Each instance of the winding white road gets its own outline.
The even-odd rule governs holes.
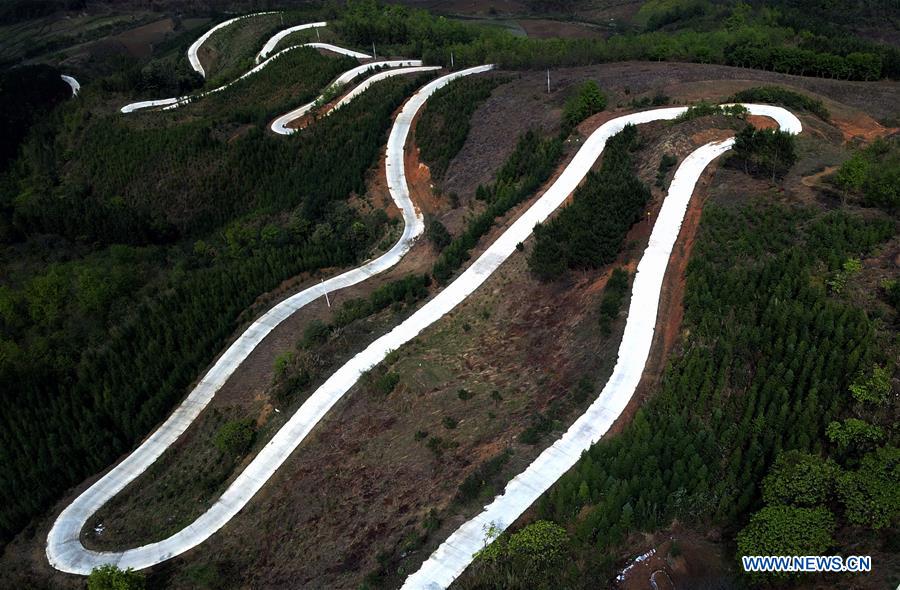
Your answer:
[[[723,141],[706,144],[690,154],[676,171],[634,279],[627,321],[613,373],[597,399],[573,424],[561,438],[543,452],[494,499],[482,512],[455,531],[402,586],[406,590],[438,590],[448,587],[466,568],[486,543],[486,531],[493,526],[496,531],[503,531],[513,522],[579,460],[583,452],[602,437],[628,404],[640,380],[651,347],[663,278],[690,199],[697,181],[707,165],[734,145],[734,137]],[[686,108],[667,108],[626,115],[605,123],[592,134],[560,177],[535,204],[476,261],[456,282],[460,282],[471,272],[469,284],[482,282],[513,250],[516,244],[528,238],[535,223],[542,221],[565,200],[580,182],[602,151],[607,140],[627,125],[674,118]],[[745,104],[751,114],[768,116],[776,120],[782,130],[797,134],[803,129],[798,118],[783,108],[766,105]]]
[[[402,212],[405,225],[402,236],[389,251],[371,262],[307,289],[282,301],[254,322],[224,353],[172,415],[135,450],[85,491],[62,511],[53,525],[47,539],[46,554],[51,565],[64,572],[87,575],[95,568],[109,563],[124,568],[142,569],[172,558],[203,542],[223,526],[245,506],[325,414],[357,380],[362,373],[383,358],[383,353],[361,353],[323,384],[297,411],[235,480],[209,510],[188,526],[165,540],[119,552],[100,552],[86,549],[80,541],[80,533],[88,519],[101,507],[147,469],[190,425],[229,377],[252,351],[275,327],[300,308],[330,292],[356,284],[395,265],[401,259],[424,229],[423,218],[411,201],[404,171],[404,150],[411,124],[416,114],[433,93],[457,78],[489,70],[493,66],[481,66],[445,75],[427,84],[407,101],[392,127],[386,150],[386,176],[391,196]]]
[[[241,20],[257,16],[272,14],[277,14],[277,11],[268,11],[249,14],[230,19],[218,24],[210,29],[195,41],[188,49],[188,58],[192,68],[202,76],[206,78],[206,73],[198,57],[198,52],[201,46],[217,31]]]
[[[404,233],[395,245],[378,259],[287,298],[254,322],[224,353],[172,415],[136,449],[62,511],[48,535],[46,554],[52,566],[67,573],[86,574],[105,563],[140,570],[174,557],[205,541],[243,508],[319,422],[364,373],[448,313],[484,283],[532,232],[535,225],[547,219],[577,187],[603,150],[608,139],[627,125],[676,118],[686,107],[659,109],[626,115],[607,122],[592,134],[553,185],[454,281],[403,322],[365,348],[326,380],[282,427],[207,512],[191,524],[165,540],[119,552],[98,552],[83,547],[79,533],[93,514],[154,463],[167,448],[178,439],[247,356],[278,324],[302,307],[332,291],[353,285],[396,264],[423,230],[423,220],[411,201],[405,177],[404,150],[412,121],[429,96],[454,79],[492,69],[487,65],[448,74],[426,85],[407,102],[396,119],[387,144],[386,167],[388,187],[405,220]],[[404,584],[404,588],[433,590],[449,586],[471,562],[476,552],[484,546],[487,526],[503,531],[580,458],[581,454],[604,435],[628,403],[640,379],[652,341],[663,277],[694,186],[706,166],[733,145],[734,138],[705,145],[691,154],[678,168],[635,276],[628,318],[614,371],[598,398],[561,438],[543,452],[480,514],[455,531]],[[747,104],[750,113],[774,118],[783,130],[799,134],[802,125],[794,115],[780,107]],[[237,80],[250,75],[294,46],[267,59]],[[195,43],[194,52],[213,31],[239,19],[233,19],[215,27]],[[179,105],[183,99],[163,99],[169,109]],[[387,77],[386,71],[367,79],[363,92],[378,76]],[[308,104],[284,117],[302,115]],[[221,91],[234,82],[200,95]]]
[[[176,109],[203,97],[223,91],[244,79],[258,72],[289,51],[302,47],[310,47],[314,49],[321,49],[356,58],[360,56],[369,57],[356,51],[327,43],[306,43],[302,45],[293,45],[283,49],[239,76],[232,81],[215,88],[196,94],[149,100],[143,100],[125,105],[119,111],[126,114],[145,109],[162,106],[162,111]],[[416,59],[399,59],[371,62],[348,70],[330,85],[339,84],[343,86],[361,73],[380,67],[393,67],[422,66],[422,60]],[[285,124],[307,112],[315,103],[315,101],[288,113],[285,117],[298,113],[286,121]]]
[[[78,95],[80,90],[80,85],[78,81],[74,77],[67,75],[61,75],[62,80],[68,84],[71,88],[73,97]]]
[[[340,88],[346,85],[359,75],[363,73],[379,67],[392,68],[374,74],[355,87],[343,97],[325,114],[329,114],[348,103],[363,93],[374,83],[392,76],[429,71],[441,70],[440,66],[422,66],[421,60],[392,60],[394,61],[371,62],[349,70],[333,81],[317,99],[299,107],[275,119],[270,125],[270,129],[274,132],[281,135],[289,135],[295,133],[299,129],[288,127],[291,122],[311,111],[319,102],[325,99],[326,93]]]
[[[261,50],[256,56],[255,61],[257,63],[266,58],[275,48],[280,41],[287,36],[295,32],[308,29],[326,27],[328,22],[313,22],[290,27],[279,32],[274,35],[266,42]],[[366,58],[370,56],[356,52],[352,52],[354,57],[359,57]]]

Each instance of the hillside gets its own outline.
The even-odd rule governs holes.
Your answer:
[[[898,347],[900,129],[900,16],[890,2],[830,3],[816,10],[803,0],[740,3],[696,0],[517,2],[296,3],[36,3],[20,0],[0,11],[0,102],[9,131],[0,170],[0,467],[0,588],[83,588],[118,582],[129,588],[413,588],[582,588],[709,587],[882,588],[899,584]],[[748,574],[741,555],[868,555],[874,564],[869,573]],[[291,26],[322,21],[280,39],[268,60],[255,58],[267,39]],[[77,94],[61,76],[77,78]]]

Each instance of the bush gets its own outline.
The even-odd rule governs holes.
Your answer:
[[[374,382],[375,390],[381,395],[386,396],[393,392],[400,380],[400,375],[392,371],[388,371],[376,378]]]
[[[600,305],[600,317],[599,321],[602,333],[607,336],[611,331],[611,325],[620,312],[621,306],[627,293],[629,285],[629,274],[627,270],[622,268],[616,268],[613,271],[605,287],[603,298]]]
[[[214,445],[223,453],[230,456],[239,456],[244,454],[251,446],[255,438],[255,422],[251,419],[246,419],[242,420],[234,420],[227,422],[219,429],[214,437]]]
[[[677,158],[673,155],[666,153],[662,157],[659,165],[655,185],[661,188],[665,188],[666,186],[665,180],[668,173],[675,165],[677,162]]]
[[[88,577],[87,582],[87,590],[143,590],[145,587],[145,581],[143,575],[134,571],[130,568],[126,570],[121,570],[112,564],[93,569]]]
[[[435,247],[438,252],[442,251],[445,247],[451,243],[452,238],[444,225],[438,220],[434,219],[430,219],[426,231],[426,235],[429,240]]]
[[[713,104],[703,101],[691,106],[674,120],[677,122],[684,122],[705,116],[722,115],[740,118],[745,118],[748,112],[747,108],[740,105],[719,105]]]
[[[607,104],[607,99],[595,81],[589,80],[580,86],[578,93],[565,102],[563,113],[563,117],[560,134],[561,138],[565,139],[579,123],[591,115],[604,110]]]
[[[304,330],[302,342],[303,346],[307,348],[316,345],[324,343],[327,339],[330,332],[330,327],[320,320],[315,319],[308,324]]]
[[[461,503],[466,503],[477,499],[488,490],[492,489],[491,480],[498,475],[503,467],[508,461],[512,454],[508,449],[486,461],[467,477],[460,486],[456,496],[456,500]]]

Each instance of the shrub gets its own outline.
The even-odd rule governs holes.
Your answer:
[[[145,581],[143,575],[130,569],[122,570],[113,565],[104,565],[91,571],[87,581],[87,586],[88,590],[143,590],[145,587]]]
[[[330,333],[330,327],[320,320],[314,319],[304,328],[302,343],[305,348],[324,343]]]
[[[589,116],[605,109],[607,104],[607,99],[595,81],[589,80],[580,86],[577,94],[566,101],[563,111],[563,121],[561,126],[560,137],[565,139],[578,124]]]
[[[431,243],[435,246],[435,249],[439,252],[452,242],[452,238],[444,225],[439,220],[431,218],[429,221],[426,231],[426,235]]]
[[[214,437],[214,443],[217,448],[226,455],[235,456],[241,455],[247,451],[253,442],[255,435],[255,425],[252,419],[246,419],[244,420],[234,420],[227,422],[219,429]]]

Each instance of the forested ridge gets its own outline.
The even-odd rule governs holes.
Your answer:
[[[336,29],[346,41],[366,46],[374,42],[407,54],[421,54],[427,62],[449,66],[452,52],[456,66],[496,63],[505,68],[535,68],[582,65],[626,60],[683,61],[724,64],[801,75],[843,79],[868,80],[900,77],[900,50],[893,46],[871,42],[842,30],[835,32],[812,19],[807,24],[761,5],[753,6],[740,2],[715,3],[704,27],[685,21],[685,28],[670,30],[647,28],[637,31],[626,31],[605,39],[543,39],[515,36],[498,28],[477,27],[396,5],[381,8],[374,0],[361,0],[349,4],[335,24]]]
[[[896,232],[895,221],[883,217],[774,204],[760,200],[738,208],[707,204],[687,273],[684,352],[669,364],[659,393],[644,406],[620,435],[600,441],[538,503],[536,517],[563,524],[564,539],[558,557],[523,575],[512,558],[486,557],[474,568],[470,588],[591,588],[590,580],[613,578],[620,548],[631,532],[663,529],[674,519],[705,530],[718,525],[738,536],[739,554],[785,554],[854,553],[860,540],[873,550],[890,551],[890,535],[878,533],[900,517],[897,489],[897,431],[893,425],[897,401],[883,375],[895,361],[889,332],[855,303],[828,285],[847,270],[847,262],[869,254]],[[864,528],[853,540],[836,534],[836,527],[849,524]],[[869,392],[879,400],[874,403],[861,401]],[[750,517],[766,500],[770,506]],[[809,526],[823,527],[811,534]]]
[[[298,273],[356,263],[382,235],[384,216],[364,214],[345,205],[346,196],[365,192],[364,174],[376,161],[395,109],[423,79],[405,76],[375,86],[339,112],[294,138],[274,137],[253,126],[235,138],[229,133],[249,117],[242,110],[239,87],[207,116],[201,108],[185,114],[154,113],[127,119],[95,112],[99,94],[63,106],[33,132],[2,182],[0,201],[4,271],[0,286],[0,388],[6,393],[0,449],[2,469],[0,527],[4,541],[68,487],[110,464],[165,416],[240,323],[250,319],[245,312],[257,297]],[[304,90],[310,96],[347,63],[298,49],[298,62],[283,62],[308,78]]]

